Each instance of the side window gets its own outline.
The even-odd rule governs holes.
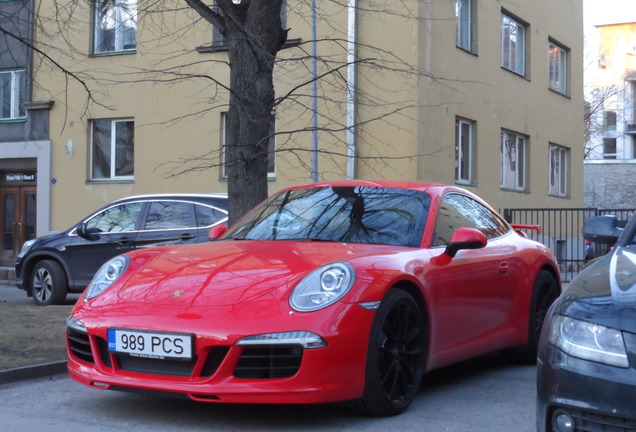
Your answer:
[[[193,211],[193,204],[184,202],[162,201],[151,202],[145,224],[144,230],[155,230],[176,229],[196,227]]]
[[[143,205],[141,202],[137,202],[114,206],[103,211],[87,221],[87,229],[95,228],[104,233],[114,233],[134,231]]]
[[[433,246],[445,245],[449,243],[453,233],[459,228],[464,227],[468,227],[477,229],[484,233],[488,239],[492,239],[508,233],[508,227],[502,219],[482,204],[475,200],[466,196],[454,193],[456,194],[447,194],[440,205],[436,223],[435,236],[433,240]]]
[[[197,224],[197,228],[202,228],[209,227],[213,225],[223,221],[227,218],[227,214],[215,208],[203,205],[195,204],[195,209]]]

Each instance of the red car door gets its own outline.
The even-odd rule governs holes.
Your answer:
[[[481,203],[463,195],[454,193],[445,196],[439,209],[436,225],[434,247],[430,250],[434,256],[442,255],[453,231],[464,226],[480,229],[488,238],[488,245],[482,249],[462,250],[448,263],[438,266],[432,265],[423,276],[431,307],[431,351],[431,361],[456,361],[476,355],[475,348],[486,352],[496,349],[508,332],[516,298],[516,276],[519,267],[517,255],[516,236],[497,215]],[[490,337],[491,343],[486,342]]]

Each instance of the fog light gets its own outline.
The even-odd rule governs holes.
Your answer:
[[[576,428],[574,419],[566,411],[558,410],[553,413],[552,419],[553,431],[556,432],[575,432]]]

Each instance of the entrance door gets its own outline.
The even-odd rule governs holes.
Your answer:
[[[0,188],[0,207],[1,211],[0,218],[0,224],[2,231],[0,238],[0,258],[5,259],[14,259],[19,252],[23,244],[26,240],[34,239],[36,235],[36,186],[27,186],[25,187],[6,187]]]

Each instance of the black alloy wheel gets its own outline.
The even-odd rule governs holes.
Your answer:
[[[363,398],[357,402],[359,408],[370,414],[381,416],[389,416],[403,413],[415,398],[421,383],[425,365],[427,341],[427,327],[421,310],[411,295],[400,289],[392,289],[385,296],[378,309],[372,326],[368,349],[365,376],[365,390]]]

